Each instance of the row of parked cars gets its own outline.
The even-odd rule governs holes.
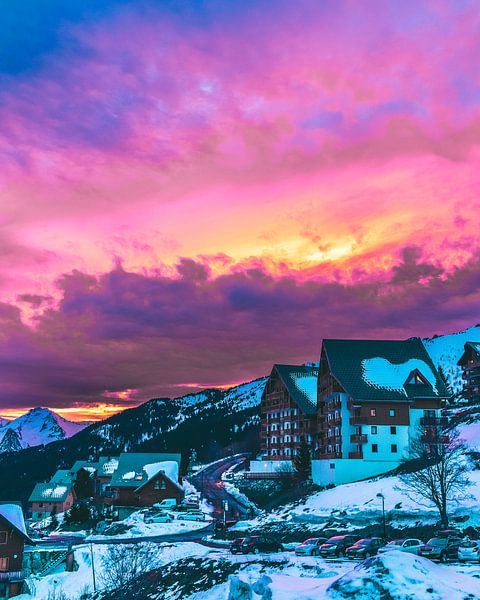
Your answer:
[[[393,540],[388,543],[380,537],[363,538],[353,535],[338,535],[327,538],[309,538],[295,548],[295,555],[300,556],[321,556],[325,558],[338,558],[343,557],[360,560],[379,554],[395,551],[407,552],[443,562],[453,559],[465,562],[469,561],[480,562],[480,541],[462,539],[456,531],[444,530],[439,532],[426,543],[416,538],[406,538]],[[269,552],[280,552],[284,549],[282,544],[265,536],[248,536],[235,539],[229,549],[234,554],[243,554]]]
[[[376,537],[359,539],[356,535],[341,535],[328,538],[310,538],[295,548],[295,553],[300,556],[321,556],[325,558],[334,558],[345,557],[355,559],[361,559],[395,550],[414,554],[443,562],[452,559],[462,561],[480,561],[480,541],[462,539],[456,531],[448,530],[438,531],[436,536],[430,539],[427,543],[415,538],[396,539],[386,543],[382,538]]]
[[[179,520],[189,521],[206,521],[205,515],[200,509],[199,502],[195,500],[191,501],[186,501],[178,505],[174,499],[165,499],[162,502],[155,504],[144,513],[144,522],[148,524],[155,523],[171,523],[174,519]]]

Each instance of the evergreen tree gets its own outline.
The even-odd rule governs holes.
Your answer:
[[[305,481],[311,479],[311,452],[310,445],[302,438],[298,454],[294,456],[293,463],[296,472],[299,479]]]
[[[89,472],[84,469],[80,469],[77,474],[76,481],[74,486],[76,495],[79,500],[80,500],[94,496],[94,482]]]

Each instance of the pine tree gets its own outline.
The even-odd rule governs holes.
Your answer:
[[[309,444],[302,438],[298,454],[294,456],[293,463],[296,472],[299,479],[303,480],[307,480],[311,478],[311,450]]]

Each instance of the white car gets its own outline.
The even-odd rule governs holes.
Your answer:
[[[480,541],[466,540],[462,541],[458,549],[458,560],[461,562],[465,562],[469,561],[480,562]]]
[[[420,547],[424,545],[422,541],[418,539],[412,539],[402,539],[394,540],[390,542],[386,545],[378,549],[378,554],[382,554],[391,551],[397,551],[406,552],[418,555]]]
[[[180,513],[177,517],[177,520],[200,521],[205,521],[205,516],[202,512],[198,511],[188,511],[184,513]]]
[[[160,514],[149,515],[145,515],[144,520],[144,522],[148,524],[157,523],[168,523],[172,522],[172,516],[167,513],[158,513]]]
[[[320,552],[320,546],[326,542],[326,538],[309,538],[295,548],[295,554],[298,556],[306,555],[307,556],[318,556]]]

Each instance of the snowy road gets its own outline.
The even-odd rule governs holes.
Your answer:
[[[244,504],[227,492],[221,478],[223,473],[236,465],[240,465],[249,459],[249,454],[241,454],[227,457],[205,468],[197,475],[191,478],[193,484],[202,494],[214,508],[215,513],[218,516],[223,514],[223,505],[224,501],[228,501],[229,509],[228,514],[228,518],[242,518],[247,516],[249,507]]]

